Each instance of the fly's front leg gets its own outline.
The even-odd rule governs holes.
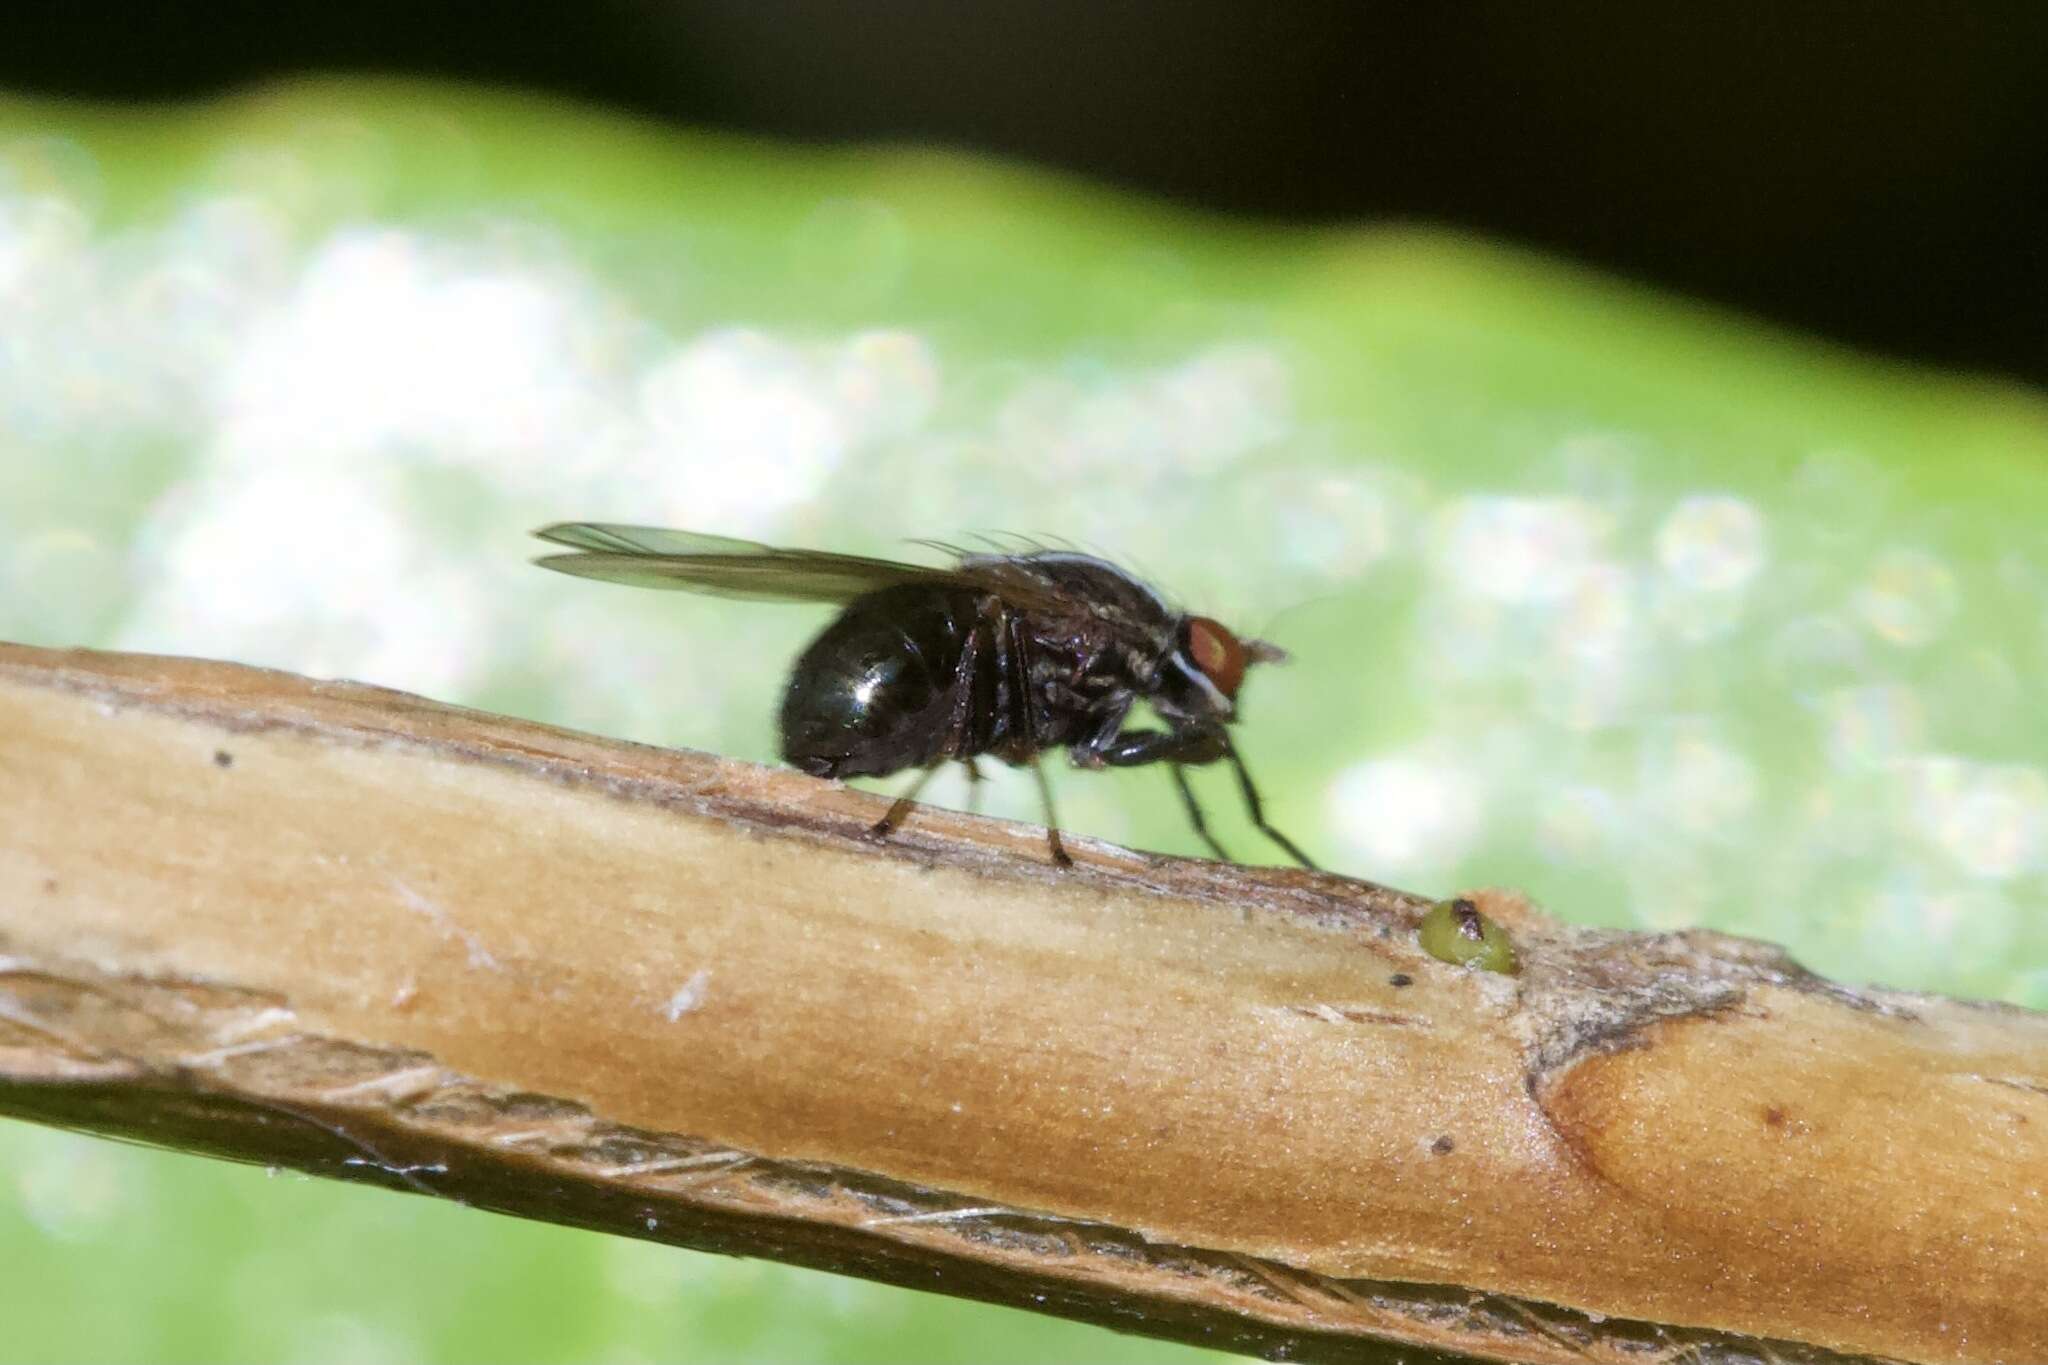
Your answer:
[[[1231,858],[1209,831],[1204,814],[1185,775],[1185,766],[1230,760],[1253,823],[1301,865],[1314,870],[1315,864],[1287,837],[1266,821],[1260,796],[1243,761],[1222,729],[1177,731],[1136,729],[1107,735],[1073,749],[1074,761],[1085,766],[1136,766],[1156,762],[1168,763],[1196,833],[1219,859]]]
[[[1218,859],[1224,861],[1235,861],[1209,830],[1204,813],[1186,776],[1186,765],[1179,763],[1172,763],[1170,771],[1193,827],[1198,836]]]
[[[1197,730],[1178,731],[1141,729],[1130,729],[1084,743],[1073,750],[1075,763],[1086,767],[1121,766],[1139,766],[1156,762],[1168,762],[1176,765],[1205,764],[1224,757],[1229,751],[1228,741],[1221,731]]]
[[[1220,732],[1136,729],[1117,731],[1112,727],[1069,751],[1074,762],[1084,767],[1137,766],[1158,762],[1167,763],[1195,832],[1217,859],[1234,861],[1210,831],[1204,813],[1185,775],[1186,765],[1213,762],[1228,749]]]
[[[1226,753],[1233,767],[1254,824],[1274,842],[1282,848],[1304,868],[1318,870],[1316,865],[1287,837],[1266,821],[1260,796],[1242,758],[1225,736],[1223,742]]]

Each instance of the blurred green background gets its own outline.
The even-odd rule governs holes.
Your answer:
[[[933,154],[825,152],[675,134],[548,103],[409,84],[319,83],[169,112],[0,102],[0,639],[209,655],[374,682],[604,733],[772,760],[775,692],[819,613],[633,593],[532,571],[527,530],[557,518],[628,520],[896,556],[910,539],[1008,532],[1066,537],[1143,570],[1179,601],[1291,648],[1295,663],[1254,675],[1240,737],[1282,826],[1335,869],[1428,892],[1512,883],[1576,921],[1658,928],[1702,924],[1779,940],[1812,968],[1842,978],[2048,1006],[2048,726],[2037,700],[2048,644],[2048,409],[2037,394],[1860,358],[1485,243],[1422,231],[1259,231],[1041,176]],[[908,1292],[513,1222],[408,1199],[9,1126],[0,1124],[0,1358],[27,1360],[1166,1360],[1196,1353]],[[1163,774],[1054,774],[1070,829],[1154,849],[1198,851]],[[1209,775],[1218,834],[1245,857],[1270,857]],[[1003,775],[987,807],[1033,819],[1030,781]]]

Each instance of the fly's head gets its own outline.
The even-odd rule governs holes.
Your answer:
[[[1253,664],[1285,661],[1287,655],[1279,647],[1260,640],[1240,638],[1219,622],[1202,616],[1186,616],[1177,625],[1174,644],[1157,671],[1150,699],[1155,709],[1178,729],[1216,729],[1234,719],[1236,698],[1248,668]]]

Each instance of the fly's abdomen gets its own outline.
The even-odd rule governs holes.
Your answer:
[[[992,660],[979,659],[969,678],[960,677],[968,640],[978,621],[979,597],[971,592],[907,584],[859,597],[807,648],[794,666],[784,697],[780,720],[783,759],[803,771],[823,777],[878,776],[974,751],[979,745],[956,724],[961,686],[969,689],[971,703],[993,677]]]

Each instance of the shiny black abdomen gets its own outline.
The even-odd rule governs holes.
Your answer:
[[[780,718],[783,759],[804,772],[826,777],[878,776],[988,750],[1009,729],[988,598],[972,590],[911,584],[883,589],[854,600],[809,646],[794,665],[785,693]],[[961,669],[971,647],[975,653],[966,678]]]

